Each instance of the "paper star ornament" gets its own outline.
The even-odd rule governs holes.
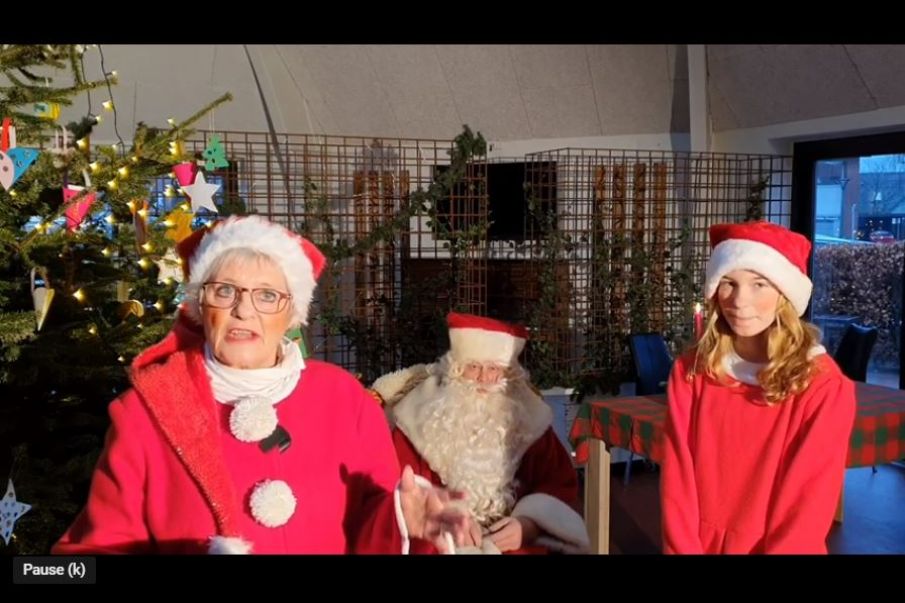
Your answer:
[[[195,214],[176,208],[165,217],[165,223],[171,227],[166,230],[165,237],[178,243],[192,234],[192,230],[191,226]]]
[[[3,538],[6,545],[8,545],[14,529],[15,523],[19,518],[31,509],[31,505],[21,503],[17,501],[12,481],[10,478],[6,493],[0,501],[0,534]]]
[[[191,205],[193,210],[197,211],[202,208],[206,208],[213,212],[218,213],[218,210],[212,199],[213,195],[219,190],[220,185],[207,183],[203,172],[199,172],[196,177],[194,183],[190,185],[182,187],[184,192],[191,198]]]

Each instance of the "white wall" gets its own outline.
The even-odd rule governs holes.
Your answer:
[[[713,152],[762,153],[791,155],[793,143],[811,140],[848,137],[853,136],[905,129],[905,105],[871,111],[810,120],[783,123],[763,127],[717,132],[713,135]]]
[[[539,139],[504,141],[491,139],[487,141],[492,147],[488,154],[489,158],[520,157],[528,153],[567,148],[612,149],[679,151],[688,150],[690,142],[688,133],[666,133],[662,134],[649,134],[585,137]]]
[[[905,105],[865,112],[808,120],[789,122],[754,128],[710,132],[710,152],[792,155],[794,143],[820,139],[839,138],[899,130],[905,130]],[[584,148],[687,151],[691,149],[691,137],[689,133],[664,133],[660,134],[647,134],[505,141],[488,140],[493,145],[489,157],[517,157],[527,153],[564,148]]]
[[[267,130],[261,99],[253,78],[247,55],[241,45],[102,45],[104,60],[102,71],[99,48],[89,48],[84,55],[86,78],[90,80],[102,80],[104,71],[116,71],[119,83],[111,88],[116,107],[116,128],[126,143],[130,143],[138,121],[157,127],[168,128],[167,119],[183,120],[228,91],[235,97],[195,124],[197,128],[262,132]],[[274,87],[283,92],[288,84],[282,79],[271,80],[270,73],[282,74],[286,71],[267,67],[278,59],[269,47],[252,47],[250,51],[278,132],[304,131],[304,104],[299,102],[282,109],[274,100]],[[111,97],[105,86],[91,92],[91,112],[102,116],[103,122],[94,128],[92,144],[116,142],[113,113],[102,110],[101,103]],[[82,94],[74,99],[73,106],[62,108],[60,124],[79,120],[89,111],[88,95]]]

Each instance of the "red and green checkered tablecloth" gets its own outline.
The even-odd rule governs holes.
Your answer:
[[[588,438],[601,439],[609,445],[629,450],[656,462],[662,461],[663,426],[666,418],[666,395],[624,397],[592,401],[582,404],[570,431],[570,440],[576,452],[576,462],[585,463],[588,457]],[[857,414],[849,446],[847,467],[871,466],[905,458],[905,391],[856,382]]]
[[[588,440],[592,438],[602,440],[609,445],[629,450],[657,462],[662,461],[662,436],[666,415],[666,395],[653,395],[651,396],[623,397],[591,401],[582,404],[571,428],[569,437],[576,454],[576,462],[584,464],[589,456]]]
[[[856,382],[856,392],[858,405],[855,424],[850,442],[847,466],[853,467],[877,465],[905,458],[905,391]]]

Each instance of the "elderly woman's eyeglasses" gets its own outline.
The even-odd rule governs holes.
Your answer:
[[[253,307],[260,313],[269,314],[278,313],[284,309],[288,300],[292,297],[291,295],[271,288],[256,288],[252,289],[241,287],[228,283],[210,281],[203,284],[202,289],[202,298],[205,304],[212,307],[224,309],[231,308],[239,303],[241,294],[245,292],[250,292]]]

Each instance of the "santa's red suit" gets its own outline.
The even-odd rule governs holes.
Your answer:
[[[375,381],[374,388],[385,400],[392,400],[415,379],[420,382],[393,405],[389,413],[394,425],[393,439],[401,466],[411,465],[415,472],[435,484],[467,493],[465,503],[478,523],[485,529],[504,516],[526,517],[535,521],[541,530],[540,538],[512,553],[541,553],[548,552],[583,553],[589,550],[587,531],[581,516],[575,510],[578,506],[578,485],[576,473],[568,454],[551,428],[552,410],[522,379],[509,382],[504,393],[490,394],[484,399],[469,395],[469,386],[449,380],[443,363],[426,366],[420,365]],[[459,552],[499,553],[485,534],[481,551],[470,547]],[[412,552],[433,552],[433,546],[425,541],[412,540]],[[509,409],[497,414],[496,409]]]
[[[166,339],[137,358],[133,368],[133,388],[110,405],[111,425],[106,448],[95,470],[88,505],[53,549],[57,554],[250,552],[255,553],[398,553],[404,549],[393,492],[400,472],[383,414],[376,403],[350,374],[330,364],[309,360],[294,391],[275,406],[279,421],[292,441],[282,453],[277,446],[264,453],[258,442],[241,442],[229,432],[229,405],[215,403],[204,364],[201,333],[180,322]],[[268,528],[266,514],[254,516],[252,491],[268,481],[285,483],[271,493],[278,498],[288,490],[296,499],[294,511],[283,525]]]

